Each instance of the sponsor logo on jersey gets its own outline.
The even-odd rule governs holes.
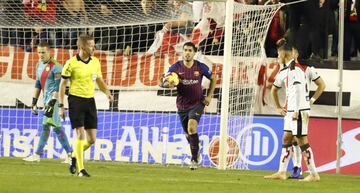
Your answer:
[[[188,80],[184,79],[183,81],[182,79],[182,84],[185,85],[193,85],[199,83],[199,80]]]

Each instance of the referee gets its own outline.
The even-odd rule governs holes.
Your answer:
[[[95,57],[93,55],[95,48],[95,43],[93,37],[86,35],[82,35],[78,37],[77,45],[78,49],[78,54],[69,59],[66,63],[62,71],[62,78],[59,91],[59,105],[60,109],[59,113],[61,117],[65,118],[64,106],[63,104],[66,86],[70,80],[70,87],[68,99],[69,107],[69,115],[72,128],[75,128],[77,136],[75,140],[71,164],[69,169],[72,174],[75,174],[78,170],[78,176],[91,177],[84,168],[83,159],[83,152],[89,148],[96,141],[97,115],[97,111],[94,98],[95,82],[96,82],[100,90],[105,93],[110,102],[113,102],[113,97],[102,77],[100,61]],[[86,132],[86,140],[85,137],[85,130]]]

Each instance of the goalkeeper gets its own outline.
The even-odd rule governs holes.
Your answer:
[[[44,115],[42,123],[42,130],[40,138],[36,152],[23,160],[32,162],[36,161],[40,161],[40,155],[43,154],[45,146],[49,137],[50,131],[50,127],[53,127],[57,137],[62,146],[65,150],[70,158],[72,150],[69,144],[68,139],[61,125],[61,122],[59,114],[59,109],[57,105],[58,101],[57,100],[62,68],[61,64],[60,64],[54,59],[50,55],[50,51],[49,46],[47,42],[41,42],[38,46],[38,55],[40,59],[36,66],[36,78],[34,95],[31,110],[34,115],[38,115],[37,104],[38,98],[42,89],[43,95],[45,108],[44,109]]]

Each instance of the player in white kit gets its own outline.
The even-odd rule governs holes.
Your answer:
[[[312,151],[307,139],[310,105],[308,79],[305,72],[306,72],[307,66],[297,64],[294,59],[293,50],[290,45],[285,44],[278,49],[279,61],[282,64],[286,64],[285,68],[281,70],[277,76],[272,89],[272,93],[273,99],[278,109],[279,113],[285,116],[284,121],[284,128],[283,145],[278,173],[263,177],[267,179],[286,179],[286,171],[292,152],[292,141],[295,136],[298,140],[303,155],[311,174],[302,181],[319,181],[320,178],[316,171]],[[284,107],[281,106],[277,97],[277,89],[280,88],[285,83],[287,105]]]

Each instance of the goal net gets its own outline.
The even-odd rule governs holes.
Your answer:
[[[177,114],[176,103],[176,89],[164,89],[157,86],[158,77],[167,71],[170,65],[181,59],[182,45],[188,41],[194,42],[198,47],[196,58],[208,65],[218,79],[212,101],[206,108],[198,127],[200,146],[201,165],[240,169],[247,169],[250,162],[248,156],[257,142],[252,140],[251,126],[256,93],[257,73],[263,57],[263,48],[267,30],[273,16],[281,5],[264,6],[230,2],[232,6],[230,16],[225,14],[226,2],[221,1],[146,0],[138,1],[80,1],[33,0],[21,1],[0,1],[0,88],[0,116],[0,156],[26,157],[33,153],[36,148],[41,130],[41,113],[37,116],[32,115],[30,109],[34,86],[36,64],[39,60],[36,45],[43,40],[50,44],[52,56],[62,64],[77,52],[76,47],[77,37],[84,32],[95,37],[96,49],[95,55],[101,62],[102,74],[116,100],[111,105],[100,91],[96,90],[95,98],[98,110],[97,142],[85,154],[85,159],[170,164],[189,164],[191,156],[190,149]],[[54,135],[51,135],[42,157],[51,158],[58,158],[66,154]],[[70,121],[67,117],[62,124],[71,142],[76,135],[70,125]],[[209,83],[207,80],[202,83],[206,94]],[[42,107],[42,96],[37,105]]]

